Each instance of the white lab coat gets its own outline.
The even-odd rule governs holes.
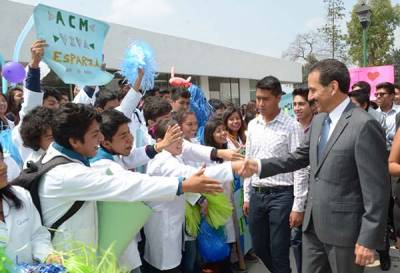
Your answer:
[[[61,165],[54,168],[44,175],[39,187],[39,195],[42,208],[44,225],[49,227],[62,216],[63,216],[76,200],[86,201],[79,211],[59,227],[59,232],[56,232],[53,242],[56,247],[58,247],[57,243],[61,243],[59,247],[63,248],[62,243],[66,243],[72,239],[80,241],[93,246],[97,246],[97,214],[96,201],[124,201],[131,202],[157,199],[165,201],[175,199],[178,186],[178,178],[162,178],[164,183],[155,185],[161,178],[152,178],[146,175],[127,171],[118,164],[109,164],[108,168],[101,168],[97,169],[86,166],[78,160],[72,159],[74,162]],[[45,163],[57,156],[63,156],[69,158],[57,150],[51,144],[42,162]],[[110,169],[112,175],[106,170]]]
[[[21,121],[17,126],[13,128],[12,133],[12,140],[19,152],[22,160],[24,163],[28,157],[33,151],[33,150],[24,146],[20,133],[20,127],[23,119],[26,114],[37,106],[41,106],[43,101],[43,92],[35,92],[28,89],[24,87],[23,93],[24,91],[24,101],[22,104],[21,109],[19,113]]]
[[[88,104],[94,105],[96,99],[96,95],[100,90],[98,86],[96,86],[92,97],[89,97],[84,90],[84,88],[83,86],[73,100],[73,103],[77,103]]]
[[[127,174],[125,175],[130,176],[133,174],[137,174],[140,176],[149,178],[149,180],[153,181],[151,186],[146,190],[148,193],[152,192],[152,195],[148,195],[148,197],[144,197],[142,201],[147,201],[164,199],[165,194],[162,187],[158,187],[154,181],[155,178],[159,182],[161,177],[153,178],[146,175],[142,175],[138,173],[134,173],[126,169],[127,167],[120,156],[114,156],[114,161],[109,159],[103,159],[96,161],[91,164],[92,168],[100,171],[105,172],[109,170],[113,173],[119,173],[122,175]],[[138,251],[137,244],[137,235],[132,240],[132,241],[122,255],[119,260],[121,265],[129,269],[133,269],[138,268],[141,264],[140,256]],[[171,178],[161,178],[164,181]],[[135,167],[131,165],[129,168]],[[138,164],[140,164],[140,159]],[[177,197],[175,192],[175,197]]]
[[[146,241],[144,259],[150,264],[160,270],[167,270],[177,267],[181,263],[183,242],[183,227],[185,216],[185,198],[181,196],[172,202],[149,202],[149,205],[153,208],[154,212],[144,227],[144,231],[146,236]],[[166,176],[176,176],[189,177],[196,173],[199,169],[184,164],[181,156],[174,156],[164,150],[148,163],[147,173],[151,175]],[[222,164],[217,165],[206,168],[205,172],[205,176],[216,179],[223,183],[233,180],[232,168],[230,161]],[[157,184],[161,186],[164,182],[160,180]]]
[[[17,177],[18,177],[21,171],[21,168],[13,158],[10,154],[4,154],[4,163],[6,163],[7,167],[7,181],[10,182]]]
[[[10,200],[2,200],[2,202],[5,218],[5,223],[0,220],[0,232],[2,231],[7,234],[8,239],[6,243],[6,253],[14,262],[18,261],[20,263],[32,263],[33,260],[43,262],[49,254],[53,252],[53,248],[50,241],[50,234],[46,228],[42,226],[40,216],[33,203],[29,192],[22,188],[17,186],[11,186],[16,195],[23,202],[23,208],[17,209],[13,206],[9,206]],[[1,234],[2,238],[5,234]]]

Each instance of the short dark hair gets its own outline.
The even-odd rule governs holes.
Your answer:
[[[120,126],[124,124],[128,124],[132,121],[121,112],[117,110],[113,109],[110,109],[103,112],[102,111],[101,118],[102,118],[100,126],[100,130],[103,135],[105,140],[111,141],[113,137],[117,132]]]
[[[146,123],[147,124],[149,120],[151,120],[155,121],[156,119],[169,113],[172,111],[172,107],[168,101],[160,97],[156,96],[149,96],[151,97],[147,97],[144,101],[143,109],[143,113]]]
[[[186,119],[189,115],[194,115],[196,118],[196,114],[194,112],[190,111],[186,111],[182,110],[184,111],[180,111],[173,113],[173,117],[178,123],[179,124],[181,125]],[[197,121],[197,118],[196,119]]]
[[[293,90],[292,95],[294,99],[295,96],[299,96],[303,97],[310,105],[310,103],[308,99],[309,89],[307,88],[297,88]]]
[[[36,151],[40,150],[40,138],[47,130],[52,128],[52,125],[54,117],[54,111],[42,106],[38,106],[26,114],[23,119],[21,125],[20,130],[20,134],[23,141],[23,145]]]
[[[73,149],[69,142],[69,138],[77,139],[84,143],[84,136],[88,130],[93,121],[101,122],[101,115],[97,113],[94,107],[90,105],[70,103],[66,103],[66,104],[56,111],[54,115],[54,120],[52,128],[53,136],[55,142],[64,147],[69,149]]]
[[[225,105],[221,100],[217,99],[211,99],[210,98],[209,103],[212,107],[214,111],[221,109],[225,109],[226,107]]]
[[[359,81],[357,82],[351,86],[351,88],[352,90],[357,87],[364,90],[370,94],[371,90],[371,87],[369,83],[365,81]]]
[[[46,89],[43,96],[43,100],[44,100],[49,97],[53,97],[58,101],[60,101],[62,99],[62,95],[60,91],[56,89],[52,88],[48,89]]]
[[[320,72],[319,78],[319,82],[322,86],[327,87],[332,81],[337,80],[340,91],[347,94],[349,90],[350,82],[350,75],[348,70],[345,64],[337,60],[333,59],[327,59],[316,62],[310,69],[309,74],[316,71]]]
[[[395,87],[393,83],[387,82],[383,82],[376,85],[376,90],[380,89],[384,89],[390,94],[394,94],[395,92]]]
[[[370,95],[368,91],[364,89],[358,89],[351,92],[349,92],[349,97],[354,98],[360,105],[367,104],[367,108],[365,109],[368,109],[370,105]]]
[[[103,89],[96,93],[96,99],[94,105],[96,107],[98,107],[102,109],[106,106],[107,102],[114,100],[118,100],[119,99],[118,94],[118,92],[111,90],[107,89]]]
[[[123,79],[118,80],[118,85],[121,87],[126,84],[128,84],[128,83],[127,79],[123,78]]]
[[[267,76],[257,82],[256,87],[258,89],[271,91],[271,93],[275,96],[283,95],[282,94],[282,89],[280,81],[275,77],[273,76]]]
[[[157,123],[155,130],[154,135],[155,140],[156,139],[163,139],[167,131],[169,126],[172,126],[178,124],[178,123],[179,122],[172,118],[169,118],[161,120]]]
[[[400,89],[400,84],[394,84],[395,88],[396,89]]]
[[[220,115],[218,115],[212,118],[206,123],[204,131],[204,141],[205,145],[213,147],[219,149],[223,149],[227,148],[227,144],[221,146],[221,145],[215,142],[213,135],[214,131],[216,130],[218,126],[223,125],[224,125],[223,120]]]
[[[179,88],[173,88],[170,93],[171,93],[171,99],[172,101],[176,101],[181,98],[190,99],[191,94],[190,93],[190,92],[185,89]]]

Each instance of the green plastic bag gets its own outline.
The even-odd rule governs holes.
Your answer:
[[[113,243],[113,249],[114,255],[118,258],[121,256],[130,243],[139,232],[149,218],[152,212],[151,208],[142,202],[97,202],[98,212],[98,224],[99,228],[98,241],[98,249],[102,251],[107,250]]]

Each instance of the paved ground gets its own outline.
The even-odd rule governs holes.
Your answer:
[[[385,271],[385,272],[390,273],[399,273],[400,271],[400,251],[393,248],[392,247],[390,254],[391,254],[392,266],[390,271]],[[269,273],[269,272],[261,262],[254,264],[249,264],[248,266],[249,268],[248,273]],[[365,273],[374,273],[383,272],[383,271],[380,270],[379,264],[379,260],[377,260],[372,266],[368,267],[365,271]],[[297,272],[293,258],[291,256],[292,270],[293,273],[297,273]]]

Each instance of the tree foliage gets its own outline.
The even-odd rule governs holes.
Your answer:
[[[326,43],[326,47],[331,58],[335,58],[343,61],[347,61],[347,55],[345,35],[342,33],[342,29],[341,24],[345,16],[345,11],[344,2],[341,0],[322,0],[326,6],[327,12],[326,17],[326,21],[325,25],[318,30],[323,34],[323,37]]]
[[[395,29],[399,24],[399,6],[392,6],[391,1],[389,0],[371,0],[367,2],[371,8],[372,14],[371,19],[371,23],[367,30],[368,36],[368,66],[389,64],[392,59],[391,54],[391,50],[393,50],[394,42],[394,33]],[[349,54],[353,63],[360,65],[362,64],[363,57],[362,28],[357,15],[356,12],[360,5],[359,3],[354,6],[352,11],[351,20],[347,25],[348,30],[347,41],[349,45]]]

